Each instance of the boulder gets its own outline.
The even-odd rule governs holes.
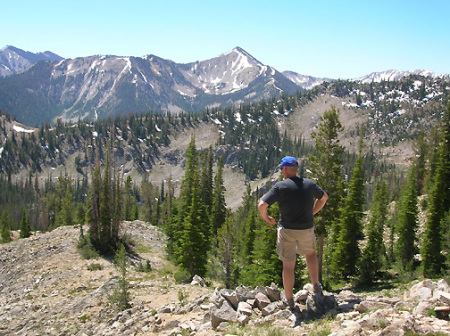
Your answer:
[[[238,314],[242,314],[250,316],[252,313],[252,307],[249,303],[245,302],[239,302],[237,310]]]
[[[195,274],[191,282],[191,285],[197,285],[202,287],[206,287],[206,285],[204,281],[200,276],[196,275]]]
[[[234,309],[237,309],[239,301],[237,297],[236,292],[229,289],[222,289],[220,292],[221,295],[230,302]]]
[[[251,287],[246,287],[242,285],[239,285],[235,290],[238,301],[246,301],[250,299],[254,299],[255,297],[255,293],[252,289]]]
[[[263,292],[258,292],[256,295],[255,300],[256,298],[256,303],[257,307],[261,310],[265,307],[269,305],[271,302],[271,300],[266,296],[268,295],[261,293]]]
[[[224,300],[219,308],[214,305],[213,304],[210,310],[211,325],[214,329],[218,327],[221,322],[236,322],[237,320],[236,312],[231,305],[227,300]]]
[[[301,290],[300,290],[295,294],[294,295],[294,301],[298,302],[301,301],[306,301],[307,297],[308,299],[309,292],[307,290],[303,289]]]
[[[267,295],[272,302],[277,301],[279,301],[281,298],[281,292],[278,288],[273,282],[270,287],[266,287],[266,291]]]

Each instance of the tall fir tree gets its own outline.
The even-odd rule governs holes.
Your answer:
[[[387,185],[384,180],[380,180],[376,185],[373,197],[374,200],[370,218],[367,229],[367,242],[363,251],[361,260],[359,264],[359,282],[363,284],[371,284],[378,278],[377,276],[383,264],[383,256],[387,253],[383,243],[383,234],[386,222],[388,211],[388,194]]]
[[[212,229],[211,236],[214,237],[216,236],[219,229],[224,223],[226,218],[226,209],[225,194],[224,196],[226,190],[224,186],[223,175],[223,170],[224,166],[223,161],[223,156],[219,156],[217,164],[217,173],[214,178],[214,184],[212,201],[211,218],[211,227]]]
[[[213,194],[213,155],[212,146],[210,146],[208,150],[202,153],[202,162],[201,179],[202,201],[207,208],[208,215],[212,212]]]
[[[71,187],[67,186],[64,197],[61,202],[61,208],[57,215],[56,220],[56,226],[70,226],[75,224],[75,217],[74,219],[75,214],[74,210],[75,204],[72,193]]]
[[[407,185],[401,197],[399,208],[397,229],[398,237],[395,247],[395,256],[401,267],[403,269],[407,271],[411,271],[415,268],[414,261],[414,257],[417,252],[417,241],[416,232],[418,220],[418,210],[417,203],[418,199],[416,177],[414,166],[411,166],[409,171]]]
[[[25,207],[22,211],[22,215],[20,225],[20,238],[27,238],[31,236],[31,231],[30,220],[28,215],[26,212]]]
[[[5,208],[2,213],[0,220],[0,226],[2,243],[7,243],[11,242],[11,226],[10,222],[9,215],[6,209]]]
[[[422,131],[419,136],[413,144],[413,148],[415,155],[414,163],[416,171],[417,177],[416,176],[417,181],[417,185],[418,195],[422,195],[423,190],[425,183],[426,164],[427,158],[427,154],[429,146],[426,139],[424,131]]]
[[[100,245],[99,228],[100,230],[99,221],[100,215],[99,211],[101,199],[100,197],[101,185],[101,180],[100,165],[101,164],[97,163],[92,175],[91,189],[89,189],[86,207],[87,207],[85,222],[87,223],[89,227],[88,231],[91,244],[95,247],[97,247]]]
[[[188,208],[187,214],[183,220],[181,229],[176,237],[177,241],[177,247],[176,254],[177,260],[181,268],[188,270],[191,276],[197,275],[204,276],[206,269],[207,245],[207,238],[204,233],[204,226],[208,224],[208,219],[206,215],[206,210],[202,203],[197,170],[193,175],[193,180],[191,200],[191,204]]]
[[[361,133],[359,144],[359,154],[356,160],[354,169],[351,174],[351,179],[347,195],[343,202],[343,207],[340,213],[340,218],[337,231],[338,236],[336,246],[331,257],[332,260],[331,267],[335,275],[342,279],[343,278],[351,277],[355,275],[357,270],[356,268],[361,252],[359,246],[359,242],[363,237],[362,226],[364,198],[365,197],[364,188],[364,176],[362,152],[362,135]]]
[[[341,169],[343,163],[342,158],[344,151],[344,147],[340,145],[339,136],[344,129],[339,119],[339,111],[336,107],[332,105],[330,110],[326,110],[320,118],[320,123],[317,130],[311,134],[315,142],[316,156],[310,155],[309,158],[312,164],[313,175],[312,177],[316,182],[329,196],[327,204],[318,215],[315,221],[315,228],[318,239],[319,277],[322,282],[325,237],[329,231],[336,231],[339,210],[344,196],[344,184],[343,175]],[[333,233],[336,238],[338,233]]]
[[[236,265],[237,259],[236,260],[237,232],[234,221],[232,216],[228,216],[224,224],[218,229],[217,236],[217,248],[215,249],[217,258],[219,265],[212,265],[217,269],[221,269],[217,279],[224,283],[225,288],[232,288],[235,284],[236,281],[235,276]]]
[[[439,159],[436,171],[436,176],[430,192],[428,213],[421,253],[422,253],[422,261],[423,275],[429,277],[435,277],[442,274],[445,263],[445,258],[443,254],[443,237],[445,233],[449,229],[447,220],[450,209],[450,104],[449,104],[444,115],[443,122],[441,144],[439,148]]]
[[[251,252],[251,264],[244,266],[243,273],[243,282],[245,285],[256,286],[260,285],[267,286],[273,282],[282,287],[282,267],[283,265],[276,252],[277,230],[277,226],[270,227],[258,216],[256,220],[255,236],[253,245],[253,249]],[[269,209],[271,217],[279,218],[279,211],[278,204],[273,204]]]

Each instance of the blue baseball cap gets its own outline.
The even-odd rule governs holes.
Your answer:
[[[298,162],[296,158],[291,156],[286,156],[284,157],[283,157],[279,166],[279,168],[284,167],[298,167]]]

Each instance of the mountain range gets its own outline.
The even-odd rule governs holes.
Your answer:
[[[291,71],[280,72],[274,68],[263,64],[250,54],[241,48],[237,47],[215,58],[184,64],[180,64],[152,55],[141,57],[103,56],[99,55],[95,56],[65,59],[51,52],[33,54],[8,45],[0,51],[0,110],[4,110],[16,117],[18,121],[30,126],[38,126],[45,122],[54,122],[59,118],[65,121],[75,121],[79,119],[95,120],[99,118],[149,111],[175,113],[200,111],[222,106],[233,106],[294,93],[311,89],[325,81],[335,81],[330,78],[320,78],[302,75]],[[432,77],[440,76],[427,71],[401,72],[392,70],[387,72],[375,73],[353,80],[365,83],[374,81],[398,79],[413,73]]]

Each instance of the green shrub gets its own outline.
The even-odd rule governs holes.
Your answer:
[[[190,273],[186,270],[185,269],[181,269],[181,270],[175,273],[174,275],[175,281],[177,284],[188,283],[191,281],[191,277]]]
[[[80,249],[81,257],[86,260],[95,259],[99,258],[99,254],[98,253],[93,247],[89,245],[85,245]]]
[[[137,271],[141,272],[145,272],[147,273],[152,271],[152,267],[150,261],[148,260],[146,260],[146,263],[139,263],[136,268]]]
[[[88,265],[87,268],[90,272],[91,271],[102,270],[103,268],[104,267],[100,264],[95,263]]]

